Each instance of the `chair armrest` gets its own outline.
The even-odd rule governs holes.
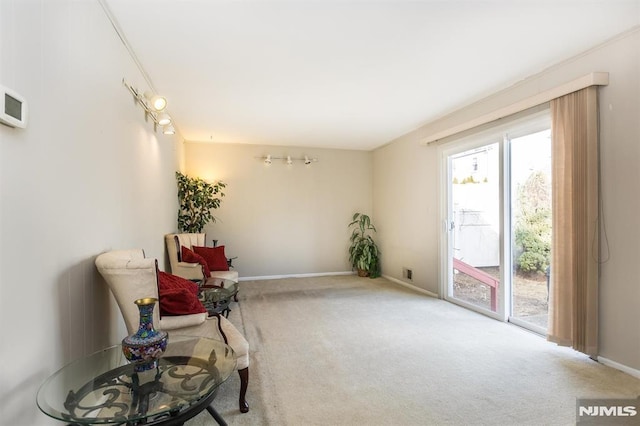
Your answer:
[[[202,266],[198,263],[178,262],[174,270],[172,270],[172,273],[183,278],[193,280],[204,280],[204,274]]]
[[[237,362],[237,369],[240,370],[248,367],[250,362],[249,357],[249,344],[246,339],[232,323],[223,316],[218,316],[218,328],[227,344],[232,348],[235,353]]]
[[[174,316],[164,316],[160,319],[158,328],[162,330],[171,330],[188,327],[195,326],[202,324],[207,318],[207,313],[199,313],[197,314],[184,315]]]
[[[208,279],[225,279],[230,280],[238,283],[238,279],[239,275],[237,271],[231,269],[227,271],[211,271],[211,278]]]

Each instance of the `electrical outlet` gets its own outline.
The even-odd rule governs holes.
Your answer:
[[[412,281],[412,269],[411,269],[404,267],[403,268],[403,272],[402,274],[403,278],[409,281]]]

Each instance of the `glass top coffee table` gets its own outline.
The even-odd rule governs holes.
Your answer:
[[[136,373],[133,364],[129,363],[123,355],[121,345],[117,345],[98,352],[67,365],[48,378],[39,389],[37,397],[38,406],[46,415],[73,425],[99,424],[108,425],[179,425],[206,409],[220,425],[226,424],[210,404],[216,396],[218,388],[236,368],[236,360],[232,349],[222,342],[204,338],[169,335],[167,349],[160,359],[158,368]]]
[[[208,311],[209,316],[217,314],[224,314],[227,318],[230,311],[229,306],[233,298],[235,298],[238,292],[238,286],[237,282],[231,280],[215,278],[209,278],[206,282],[200,286],[200,299],[202,303]]]

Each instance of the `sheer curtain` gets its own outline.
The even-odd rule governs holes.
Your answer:
[[[598,294],[599,250],[598,232],[599,228],[598,211],[598,118],[597,87],[592,86],[551,101],[552,128],[553,236],[552,240],[551,285],[549,304],[549,318],[548,339],[560,345],[572,347],[593,357],[598,354]]]

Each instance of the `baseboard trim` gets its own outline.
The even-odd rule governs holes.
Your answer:
[[[621,371],[637,378],[640,378],[640,370],[629,367],[625,365],[611,360],[604,357],[598,356],[597,358],[598,362]]]
[[[311,273],[297,274],[271,275],[267,276],[263,276],[243,277],[239,278],[239,281],[268,280],[276,279],[295,278],[305,278],[312,277],[329,276],[348,275],[352,275],[355,273],[352,271],[342,271],[340,272]]]
[[[430,291],[424,289],[408,283],[384,274],[381,276],[395,283],[411,289],[413,290],[435,298],[439,298],[439,295]]]

